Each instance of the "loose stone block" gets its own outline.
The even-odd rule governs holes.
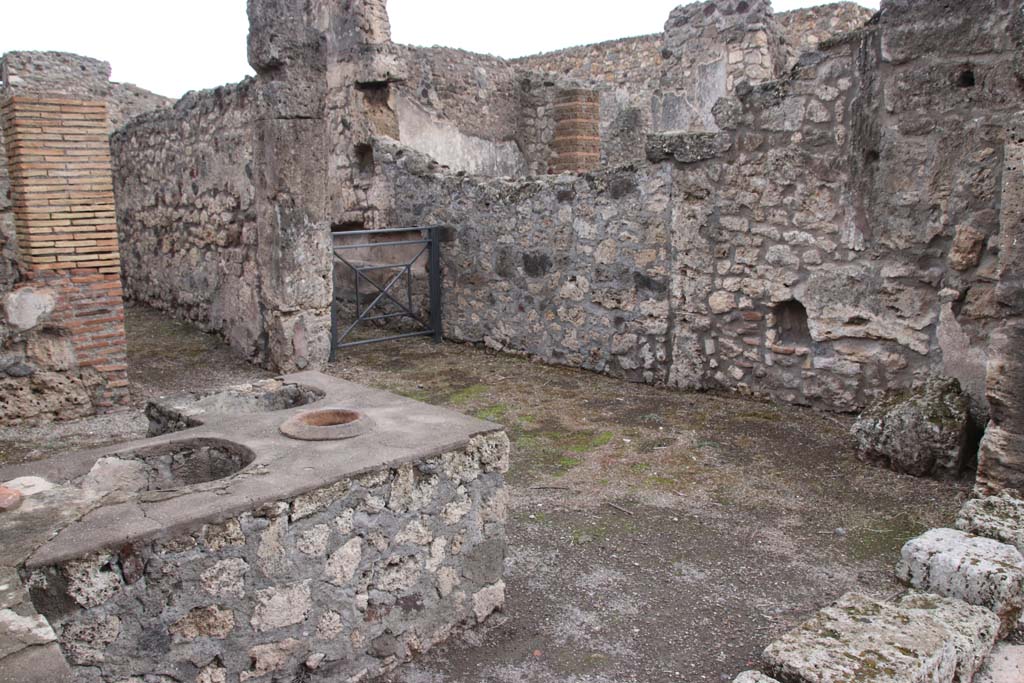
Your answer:
[[[981,667],[996,642],[1000,624],[999,619],[988,609],[968,604],[960,600],[924,593],[911,593],[898,601],[897,606],[916,614],[931,616],[949,628],[953,636],[957,653],[956,679],[960,681],[970,681],[974,675]]]
[[[769,672],[786,683],[851,683],[865,681],[876,683],[948,683],[953,681],[957,665],[956,639],[952,632],[936,619],[919,611],[903,609],[854,593],[849,593],[769,646],[763,653]]]
[[[971,536],[953,529],[933,529],[907,542],[902,549],[896,573],[900,580],[918,589],[960,599],[970,604],[983,606],[993,611],[1001,621],[1000,635],[1004,636],[1014,628],[1024,606],[1024,558],[1016,548],[987,538]]]
[[[886,397],[865,410],[851,429],[857,443],[858,455],[862,460],[887,464],[897,471],[916,476],[940,475],[953,476],[958,475],[962,467],[967,430],[969,405],[956,379],[935,378],[908,395]]]
[[[993,539],[1014,546],[1024,555],[1024,502],[1007,494],[969,500],[962,507],[956,521],[956,528],[964,532]]]

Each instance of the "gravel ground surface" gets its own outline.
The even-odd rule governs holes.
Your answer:
[[[504,423],[513,439],[506,609],[481,630],[470,632],[383,679],[387,683],[620,683],[666,681],[729,681],[742,670],[758,666],[760,651],[773,639],[849,589],[884,597],[900,591],[891,574],[901,544],[926,528],[951,524],[970,484],[915,479],[862,464],[854,458],[848,418],[730,396],[672,392],[459,345],[415,340],[365,347],[344,354],[328,373]],[[128,311],[129,357],[136,410],[73,422],[0,429],[0,461],[22,461],[145,435],[146,421],[140,411],[149,398],[186,391],[206,391],[270,375],[236,357],[215,338],[142,307]]]

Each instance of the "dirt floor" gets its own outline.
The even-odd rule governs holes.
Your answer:
[[[859,463],[853,455],[848,418],[728,396],[667,391],[464,346],[409,339],[350,351],[328,369],[331,374],[504,423],[513,441],[506,608],[484,631],[476,631],[429,653],[383,680],[389,683],[618,683],[668,681],[730,681],[739,671],[758,666],[760,651],[775,637],[848,590],[888,597],[900,591],[891,574],[902,543],[928,527],[950,525],[970,483],[918,480]],[[144,435],[146,422],[140,411],[148,398],[189,390],[200,391],[250,381],[267,374],[236,358],[216,339],[144,308],[131,308],[128,317],[130,376],[138,411],[68,423],[0,429],[0,461],[18,461]]]

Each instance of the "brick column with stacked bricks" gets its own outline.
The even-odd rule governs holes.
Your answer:
[[[599,169],[601,161],[600,112],[600,94],[595,90],[575,88],[561,91],[556,97],[553,109],[555,125],[551,146],[553,152],[550,173],[573,172],[584,172]]]
[[[127,403],[128,393],[124,316],[106,104],[102,102],[44,97],[11,96],[2,104],[2,116],[15,220],[19,263],[25,281],[18,286],[52,289],[55,301],[46,323],[70,337],[75,362],[88,386],[94,408],[100,411]]]

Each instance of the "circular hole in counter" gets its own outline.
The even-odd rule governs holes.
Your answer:
[[[345,408],[327,408],[317,410],[305,411],[291,417],[280,426],[280,431],[287,437],[300,440],[321,441],[342,440],[365,434],[373,428],[372,420],[360,412]]]
[[[219,439],[200,438],[183,440],[114,454],[99,459],[88,473],[79,482],[83,488],[99,491],[135,492],[173,490],[224,479],[241,471],[255,460],[255,452],[235,442]]]

